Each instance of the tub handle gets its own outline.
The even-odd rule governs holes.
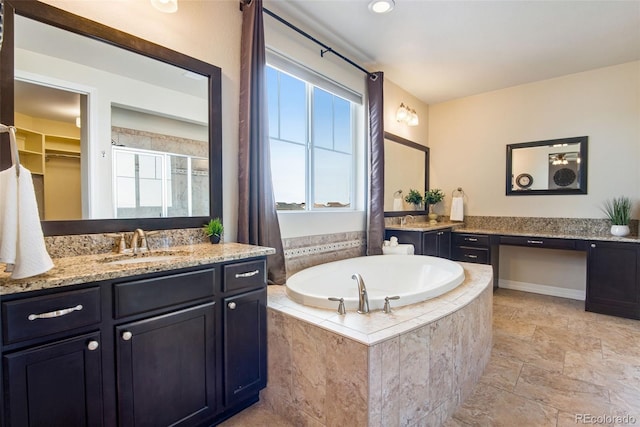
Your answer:
[[[329,296],[328,300],[333,301],[339,302],[338,309],[338,314],[341,315],[345,315],[346,313],[346,311],[344,303],[344,298],[330,297]]]
[[[398,300],[401,298],[398,296],[390,296],[392,297],[386,296],[385,298],[385,302],[383,310],[386,313],[390,313],[392,312],[390,304],[390,300]]]

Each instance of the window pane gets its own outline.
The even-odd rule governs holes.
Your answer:
[[[312,123],[313,131],[313,143],[315,147],[321,147],[329,149],[333,149],[333,112],[332,101],[333,95],[325,91],[318,88],[314,88],[313,93],[313,119]]]
[[[162,186],[161,188],[162,181],[154,179],[140,179],[139,182],[140,195],[139,198],[140,201],[139,206],[144,207],[162,207]]]
[[[169,156],[167,176],[170,178],[166,184],[167,193],[166,195],[168,216],[188,216],[188,177],[187,173],[188,165],[188,158],[176,156]]]
[[[161,163],[161,159],[158,157],[149,155],[139,154],[138,156],[139,178],[156,179],[161,177],[161,172],[158,167],[157,160]]]
[[[307,121],[306,94],[305,82],[283,73],[279,73],[280,79],[280,139],[302,143],[306,143],[306,125]]]
[[[131,153],[123,152],[119,151],[115,151],[115,160],[116,176],[123,177],[135,177],[135,154]]]
[[[118,208],[136,208],[136,187],[135,178],[123,177],[116,177],[116,204]]]
[[[305,210],[305,177],[306,151],[305,146],[271,139],[271,160],[274,194],[278,209],[283,210]]]
[[[268,66],[266,72],[267,92],[268,114],[269,136],[272,137],[279,137],[279,130],[278,125],[279,121],[278,100],[278,71]]]
[[[346,207],[350,206],[351,185],[352,175],[352,156],[350,155],[322,149],[314,149],[314,195],[315,193],[314,207]]]
[[[352,153],[351,107],[350,102],[336,96],[333,96],[334,106],[334,150],[341,151],[347,153]]]
[[[209,177],[208,160],[193,158],[192,161],[192,216],[209,216]]]

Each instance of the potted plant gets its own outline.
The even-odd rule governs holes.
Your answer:
[[[424,197],[425,201],[429,206],[429,212],[428,216],[431,224],[435,224],[437,221],[437,214],[433,212],[433,205],[437,204],[443,200],[445,196],[441,189],[431,189],[426,192]]]
[[[220,218],[214,218],[216,219],[211,219],[208,223],[203,225],[203,230],[208,237],[209,237],[212,244],[216,244],[219,243],[223,232],[223,226]]]
[[[414,210],[419,210],[420,206],[423,201],[423,197],[419,191],[412,189],[410,189],[408,194],[405,198],[405,202],[413,204],[414,208]]]
[[[603,211],[611,222],[611,234],[619,237],[628,235],[630,231],[629,226],[631,210],[631,203],[629,197],[620,197],[605,201],[603,208]]]

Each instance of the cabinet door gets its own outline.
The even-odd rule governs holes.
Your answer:
[[[606,242],[592,242],[588,247],[587,272],[587,288],[586,309],[590,311],[619,316],[635,318],[640,318],[640,283],[638,275],[640,263],[638,245]]]
[[[216,407],[214,338],[214,302],[116,327],[116,337],[119,426],[146,426],[193,425],[215,414]]]
[[[266,287],[258,290],[245,293],[224,299],[223,318],[224,342],[224,368],[225,402],[228,407],[253,395],[266,386]]]
[[[451,246],[451,231],[447,229],[448,230],[439,230],[424,232],[422,237],[423,255],[427,255],[446,258],[450,258]]]
[[[15,426],[102,426],[102,376],[100,342],[100,333],[93,333],[9,354],[4,356],[7,391],[4,396],[7,405],[8,425]]]
[[[451,258],[451,230],[447,229],[448,230],[443,230],[437,231],[438,239],[438,256],[449,259]]]

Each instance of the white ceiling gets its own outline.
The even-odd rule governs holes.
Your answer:
[[[494,1],[475,0],[467,1],[396,0],[394,11],[376,16],[368,10],[368,0],[264,0],[264,7],[276,13],[362,65],[370,71],[384,71],[386,77],[426,103],[431,104],[489,91],[640,59],[640,0],[607,1],[547,0],[523,1],[514,0]]]

